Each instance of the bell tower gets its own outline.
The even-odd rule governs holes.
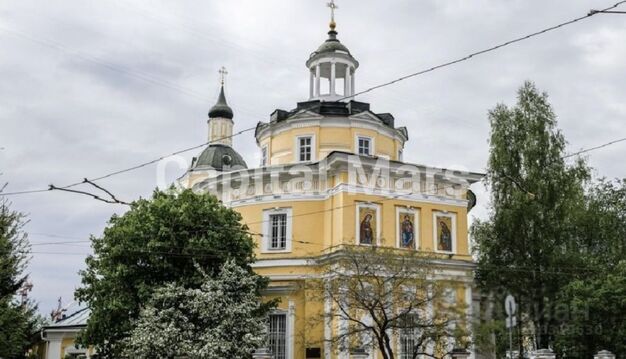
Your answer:
[[[351,55],[347,47],[342,44],[337,38],[336,24],[334,16],[334,12],[338,8],[335,4],[333,0],[328,5],[331,11],[330,31],[328,33],[328,39],[315,51],[310,56],[306,63],[310,75],[309,100],[332,101],[337,101],[341,99],[348,101],[353,99],[355,92],[355,72],[359,65],[358,61]]]
[[[224,67],[219,69],[221,87],[217,102],[210,110],[208,114],[208,141],[213,144],[220,144],[227,145],[232,147],[233,121],[233,111],[228,105],[225,97],[224,90],[225,77],[228,73]]]

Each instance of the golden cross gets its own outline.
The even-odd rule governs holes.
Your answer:
[[[222,85],[223,85],[225,81],[225,77],[228,73],[225,67],[222,66],[219,70],[220,77],[220,81]]]
[[[331,10],[331,22],[334,22],[334,14],[336,9],[338,9],[338,7],[334,2],[334,0],[330,0],[330,2],[326,4]]]

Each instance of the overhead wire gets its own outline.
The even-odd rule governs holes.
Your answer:
[[[563,160],[564,159],[576,156],[581,154],[586,153],[600,149],[607,147],[611,145],[626,141],[626,137],[622,138],[605,143],[600,145],[585,149],[572,153],[563,156]]]
[[[419,71],[408,74],[387,82],[367,88],[354,94],[340,98],[337,101],[347,100],[366,93],[421,75],[462,62],[470,60],[474,57],[488,53],[499,49],[546,33],[583,20],[612,9],[616,8],[626,2],[626,0],[623,0],[596,12],[591,12],[587,14],[559,24],[507,41],[485,49],[477,51],[463,57],[453,60]],[[89,180],[96,181],[113,176],[135,170],[149,165],[158,162],[167,157],[182,153],[208,145],[210,141],[198,145],[172,153],[138,165],[97,177]],[[30,190],[0,193],[0,196],[18,195],[22,194],[47,192],[47,189]],[[296,114],[315,109],[320,107],[322,103],[318,103],[299,109]],[[257,128],[254,126],[240,131],[230,136],[226,136],[221,139],[231,138]],[[76,186],[83,182],[76,182],[60,188],[68,188]],[[0,28],[6,31],[11,31],[1,27]],[[589,148],[586,152],[593,150]],[[605,143],[605,147],[609,145]],[[599,145],[598,148],[603,148]]]

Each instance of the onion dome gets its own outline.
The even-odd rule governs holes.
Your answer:
[[[208,114],[209,118],[222,118],[233,119],[233,111],[228,105],[225,97],[223,84],[222,84],[219,95],[217,103],[211,108]]]
[[[230,146],[216,143],[207,146],[197,159],[192,165],[193,169],[213,169],[219,171],[224,171],[242,169],[246,169],[247,165],[241,155]]]

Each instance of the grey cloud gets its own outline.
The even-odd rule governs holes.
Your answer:
[[[291,109],[308,95],[307,57],[326,37],[328,14],[324,1],[180,1],[87,2],[74,0],[46,4],[31,0],[0,3],[0,147],[0,180],[9,182],[11,191],[72,182],[127,167],[206,141],[206,113],[218,95],[217,69],[224,64],[229,70],[227,97],[235,112],[235,131],[253,126],[277,108]],[[623,17],[601,15],[554,32],[360,97],[376,111],[394,113],[398,124],[408,126],[411,139],[404,154],[407,161],[448,167],[460,165],[475,171],[484,170],[488,154],[488,110],[500,102],[514,104],[516,89],[528,78],[549,94],[572,150],[605,142],[626,133],[624,122],[626,31]],[[339,37],[361,63],[356,77],[358,90],[425,68],[586,13],[590,9],[613,4],[594,0],[522,1],[372,1],[340,0],[337,16]],[[112,212],[123,213],[125,207],[102,204],[84,197],[63,193],[42,193],[11,198],[15,208],[31,215],[28,231],[81,237],[101,232]],[[36,254],[30,269],[35,285],[34,298],[40,302],[42,311],[47,313],[60,295],[68,299],[79,282],[77,271],[84,266],[82,256]],[[149,195],[157,183],[155,166],[104,180],[102,184],[126,200]],[[621,161],[626,143],[591,153],[589,159],[599,175],[624,177]],[[234,143],[250,165],[258,164],[258,150],[250,132],[235,138]],[[89,252],[80,247],[52,246],[46,252]],[[482,205],[472,214],[485,216],[486,192],[478,191]],[[171,181],[180,174],[171,167],[166,174]],[[9,34],[1,28],[19,31],[29,38]],[[133,73],[110,69],[104,63]],[[49,239],[32,236],[33,242]],[[187,160],[198,153],[187,153]]]

